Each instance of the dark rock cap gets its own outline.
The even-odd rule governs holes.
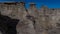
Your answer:
[[[2,4],[12,5],[15,5],[19,2],[6,2]]]
[[[25,4],[24,2],[20,2],[20,3]]]
[[[30,3],[30,5],[37,5],[34,3]]]

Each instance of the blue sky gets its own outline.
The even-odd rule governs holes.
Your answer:
[[[49,7],[50,8],[60,8],[60,0],[0,0],[0,2],[4,2],[8,1],[9,3],[9,1],[20,2],[22,1],[26,3],[26,7],[29,7],[29,3],[32,2],[36,3],[36,5],[39,9],[42,5],[45,5]]]

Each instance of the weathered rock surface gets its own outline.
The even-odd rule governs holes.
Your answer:
[[[17,34],[16,28],[16,24],[17,25],[19,20],[17,19],[11,19],[10,17],[2,15],[0,15],[0,30],[2,33],[3,34]]]
[[[55,8],[51,9],[45,6],[43,6],[39,10],[36,8],[36,4],[33,3],[30,3],[30,7],[27,9],[25,8],[25,3],[24,2],[21,2],[19,3],[19,2],[18,3],[0,3],[0,8],[1,10],[0,11],[2,15],[9,16],[10,18],[8,18],[7,17],[5,18],[5,17],[3,17],[2,18],[0,17],[0,19],[3,19],[2,21],[0,20],[0,22],[1,24],[0,24],[1,26],[0,26],[0,30],[4,30],[4,34],[6,31],[5,30],[7,30],[9,33],[8,34],[11,34],[13,29],[14,29],[15,33],[14,34],[16,34],[16,31],[17,31],[17,34],[60,34],[59,30],[60,31],[60,9],[54,9]],[[16,20],[15,19],[19,19],[19,22],[18,21],[16,22]],[[4,19],[7,19],[7,20],[4,20]],[[9,23],[6,25],[6,23]],[[4,29],[2,29],[4,27]],[[11,28],[13,28],[12,30]],[[4,22],[4,21],[6,21]],[[10,25],[10,24],[12,24]],[[15,27],[15,26],[17,26]],[[12,27],[10,28],[10,27]],[[11,18],[11,19],[10,19]],[[4,20],[4,21],[3,21]],[[2,22],[2,23],[1,23]],[[7,26],[8,25],[8,26]],[[2,27],[1,26],[2,26]],[[7,26],[7,27],[6,27]],[[9,28],[8,27],[9,27]],[[15,28],[15,29],[14,29]],[[10,29],[11,29],[11,30]],[[11,31],[11,32],[10,32]]]

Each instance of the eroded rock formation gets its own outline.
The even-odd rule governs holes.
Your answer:
[[[55,8],[53,8],[52,9],[47,7],[47,6],[44,6],[44,5],[38,10],[35,3],[30,3],[30,7],[28,9],[26,9],[25,4],[24,2],[17,2],[15,3],[14,1],[13,3],[0,3],[0,11],[2,15],[4,15],[10,17],[10,18],[8,18],[9,22],[7,22],[8,23],[8,26],[9,28],[8,28],[10,30],[10,27],[12,27],[12,28],[16,28],[17,31],[17,34],[60,34],[60,33],[57,32],[59,31],[60,28],[60,9],[55,9]],[[16,20],[13,19],[19,19],[18,25],[17,22],[15,22]],[[7,25],[6,24],[4,24],[5,25],[5,27],[7,28],[7,27],[6,27]],[[14,26],[11,25],[15,24]],[[3,23],[6,23],[2,21]],[[16,26],[16,27],[13,27]],[[7,17],[6,18],[7,19]],[[11,20],[10,19],[11,18]],[[10,24],[12,24],[10,25]],[[3,18],[3,17],[2,18]],[[5,18],[5,17],[4,17]],[[1,20],[0,20],[1,21]],[[2,24],[2,23],[1,23]],[[16,25],[17,24],[17,25]],[[3,25],[2,25],[3,26]],[[12,31],[12,30],[11,30]],[[5,32],[5,31],[4,31]],[[9,32],[9,31],[8,31]],[[52,32],[53,31],[53,32]],[[11,34],[11,33],[10,33]],[[15,33],[16,34],[16,33]]]
[[[0,15],[0,32],[3,34],[17,34],[16,27],[17,23],[18,25],[19,20],[17,19],[11,19],[10,17],[2,15]]]

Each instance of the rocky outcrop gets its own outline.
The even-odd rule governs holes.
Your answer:
[[[17,34],[16,28],[16,24],[17,25],[19,20],[17,19],[11,19],[10,17],[2,15],[0,15],[0,32],[2,32],[2,34]]]
[[[60,34],[58,32],[60,27],[60,9],[55,9],[54,7],[53,9],[49,8],[46,6],[43,5],[39,10],[37,8],[35,3],[30,3],[30,7],[28,9],[26,9],[25,4],[24,2],[17,2],[15,3],[14,1],[13,3],[0,3],[0,8],[1,10],[0,11],[2,15],[4,15],[7,16],[11,18],[8,18],[7,17],[6,18],[4,17],[4,18],[2,17],[3,19],[7,19],[6,22],[3,22],[3,20],[2,21],[3,23],[0,24],[4,24],[4,25],[2,25],[2,28],[5,25],[5,27],[4,28],[8,28],[6,27],[7,26],[6,23],[8,23],[8,26],[9,28],[8,29],[9,29],[9,31],[6,29],[9,32],[9,34],[11,34],[13,29],[15,28],[17,30],[17,34]],[[17,22],[15,22],[16,20],[15,19],[18,19],[20,21],[17,23]],[[12,30],[10,30],[10,27],[13,28]],[[9,20],[9,22],[7,22]],[[13,27],[16,26],[16,27]],[[10,25],[10,24],[12,24]],[[5,33],[5,31],[4,32]],[[52,31],[54,31],[52,32]],[[1,21],[1,20],[0,20]],[[15,25],[14,24],[15,24]],[[14,25],[14,26],[13,26]],[[1,26],[0,26],[1,27]],[[2,29],[1,29],[2,30]],[[14,30],[15,31],[15,30]],[[11,31],[11,32],[10,32]],[[57,33],[56,33],[57,32]],[[16,34],[16,33],[15,33]]]

